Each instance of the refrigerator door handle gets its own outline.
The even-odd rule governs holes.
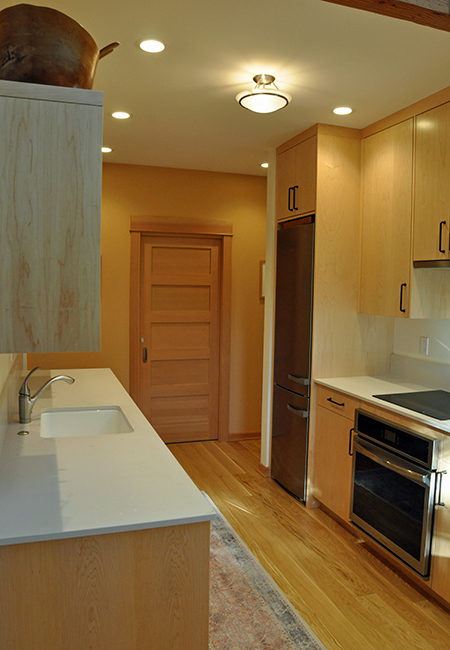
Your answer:
[[[287,404],[287,409],[291,412],[299,417],[303,418],[307,418],[308,416],[308,411],[303,409],[300,409],[295,407],[290,404]]]
[[[309,378],[306,378],[290,374],[288,374],[288,378],[293,381],[302,385],[308,386],[310,383]]]

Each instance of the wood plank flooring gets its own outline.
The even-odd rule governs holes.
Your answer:
[[[450,650],[450,613],[415,589],[376,557],[361,543],[320,509],[307,509],[272,480],[263,478],[258,472],[259,440],[227,443],[205,442],[170,445],[169,448],[199,488],[207,493],[328,650]]]

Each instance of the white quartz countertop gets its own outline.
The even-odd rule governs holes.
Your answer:
[[[68,373],[76,382],[70,385],[62,381],[55,382],[36,402],[30,425],[11,423],[8,428],[0,459],[0,545],[100,534],[201,522],[215,518],[214,510],[186,473],[109,369],[42,371],[41,377],[33,375],[32,393],[51,376]],[[103,406],[120,405],[134,432],[130,433],[44,439],[40,437],[40,410],[49,408]],[[28,436],[17,435],[22,430],[30,431]]]
[[[439,420],[417,412],[393,404],[374,397],[377,394],[387,394],[434,390],[433,388],[408,382],[390,375],[383,377],[360,376],[354,377],[332,378],[316,379],[315,382],[320,385],[337,390],[354,397],[365,401],[389,411],[401,414],[411,419],[425,424],[438,430],[446,433],[450,433],[450,420]]]

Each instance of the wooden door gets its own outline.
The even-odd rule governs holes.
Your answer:
[[[416,118],[415,196],[414,241],[414,261],[448,259],[449,255],[450,209],[450,185],[449,181],[450,165],[450,102],[415,117]]]
[[[360,299],[360,312],[385,316],[408,317],[410,298],[410,258],[412,207],[413,137],[413,120],[410,119],[366,138],[363,142],[363,182]]]
[[[220,238],[154,235],[141,237],[140,325],[141,357],[139,367],[139,407],[165,442],[197,441],[218,438],[219,342]]]

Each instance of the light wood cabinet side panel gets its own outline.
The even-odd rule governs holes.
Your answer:
[[[411,119],[366,138],[363,142],[362,167],[363,171],[361,261],[360,298],[360,312],[368,314],[403,317],[408,315],[408,302],[410,288],[412,206],[413,140],[413,120]]]
[[[359,275],[360,166],[360,140],[318,134],[318,181],[315,245],[313,341],[312,354],[312,373],[315,378],[388,373],[388,361],[393,345],[394,318],[357,314]]]
[[[102,107],[6,98],[0,100],[0,214],[3,226],[0,242],[2,269],[0,277],[1,304],[0,313],[1,349],[6,352],[69,351],[100,349],[100,240]]]
[[[1,610],[0,646],[17,650],[91,650],[154,650],[208,650],[209,560],[209,522],[204,523],[0,547]]]

